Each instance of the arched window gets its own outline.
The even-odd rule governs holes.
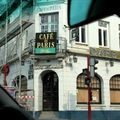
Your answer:
[[[21,90],[27,90],[27,78],[23,75],[21,75],[21,80],[21,84],[19,84],[19,78],[20,76],[17,76],[12,82],[13,86],[19,89],[19,85],[22,85],[20,86]]]
[[[77,78],[77,104],[81,104],[89,102],[88,101],[88,89],[86,84],[85,86],[85,76],[82,74],[80,74]],[[100,104],[101,102],[101,85],[100,80],[97,76],[97,74],[92,80],[91,78],[91,82],[92,94],[92,100],[93,98],[92,103]]]
[[[120,104],[120,75],[117,75],[113,76],[110,80],[110,100],[111,104]]]
[[[12,83],[14,87],[16,88],[16,93],[15,93],[16,100],[22,105],[26,105],[27,104],[27,100],[26,97],[28,92],[28,90],[27,90],[27,79],[26,76],[23,75],[21,75],[21,79],[20,76],[17,76],[13,81]],[[22,80],[20,81],[20,79]],[[19,91],[19,90],[21,90]],[[21,83],[20,83],[21,82]],[[20,92],[20,93],[19,92]],[[19,96],[20,95],[20,96]]]

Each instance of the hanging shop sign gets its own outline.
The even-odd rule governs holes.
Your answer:
[[[47,32],[45,33],[36,33],[35,48],[34,53],[39,55],[40,54],[55,54],[56,52],[56,32]]]

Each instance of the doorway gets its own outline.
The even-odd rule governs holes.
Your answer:
[[[57,74],[53,71],[47,71],[44,75],[42,79],[43,81],[43,110],[46,111],[57,111],[58,109],[58,78]]]

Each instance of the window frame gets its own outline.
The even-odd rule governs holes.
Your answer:
[[[86,31],[87,33],[86,26],[81,26],[79,32],[79,41],[80,43],[85,44],[87,43],[87,35]]]
[[[95,102],[95,101],[91,101],[92,104],[101,104],[102,101],[101,101],[101,81],[100,81],[100,78],[97,75],[95,75],[95,78],[91,80],[91,89],[93,93],[95,93],[95,91],[98,91],[99,90],[99,92],[98,92],[98,97],[99,97],[99,99],[98,102]],[[77,95],[78,95],[78,90],[86,90],[87,93],[88,93],[88,88],[87,85],[86,86],[84,80],[85,79],[85,76],[83,74],[80,74],[78,75],[76,82],[77,85],[76,85],[76,89],[77,89]],[[77,104],[87,104],[88,103],[88,101],[85,102],[83,101],[83,102],[78,102],[78,100],[77,100]],[[96,79],[97,82],[96,82],[97,84],[95,84],[93,80],[95,80]],[[82,83],[81,86],[79,86],[80,84],[77,83]],[[83,81],[79,82],[80,81],[79,78]],[[99,88],[97,84],[99,84]],[[77,99],[78,99],[78,96],[77,96]],[[88,96],[85,97],[88,98]],[[95,87],[94,85],[96,85]],[[85,93],[84,96],[85,96]],[[94,85],[93,84],[94,83]],[[82,78],[82,79],[81,79]],[[87,94],[88,95],[88,94]]]
[[[118,35],[119,39],[118,37],[119,42],[118,40],[119,44],[118,42],[119,47],[118,45],[119,49],[120,49],[120,24],[118,24]]]
[[[76,35],[74,35],[75,36],[71,38],[74,39],[76,43],[84,44],[88,44],[87,37],[87,26],[82,26],[78,28],[76,28],[71,30],[71,36],[73,36],[72,30],[78,29],[76,31]],[[73,33],[75,34],[75,32]]]
[[[98,43],[100,47],[104,47],[108,48],[109,46],[109,22],[101,20],[99,20],[98,23]]]
[[[120,75],[115,75],[111,77],[110,81],[109,85],[110,83],[110,99],[110,104],[120,104],[120,100],[119,102],[115,102],[114,100],[114,103],[111,99],[112,94],[115,95],[115,93],[116,92],[120,92]],[[114,93],[111,93],[111,92],[115,92]],[[118,96],[117,98],[119,98]],[[118,78],[118,79],[117,80],[117,78]],[[119,84],[118,85],[118,83],[119,83]]]
[[[59,12],[53,12],[51,13],[46,13],[42,14],[44,13],[40,14],[42,13],[39,14],[40,24],[40,31],[43,32],[56,32],[58,37],[59,29]],[[45,23],[43,18],[42,20],[42,17],[46,17],[47,20],[46,21]],[[54,19],[54,23],[52,20],[53,16],[55,20]],[[54,29],[52,29],[52,26],[54,26]],[[40,21],[43,20],[43,22]],[[42,28],[43,26],[43,30]]]

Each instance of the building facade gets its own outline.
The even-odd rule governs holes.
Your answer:
[[[44,111],[57,111],[59,119],[72,119],[76,120],[80,119],[85,120],[87,119],[88,105],[88,89],[85,83],[85,76],[83,73],[83,69],[87,68],[87,60],[88,56],[92,57],[98,60],[97,69],[95,75],[91,80],[92,98],[91,104],[92,114],[92,120],[99,120],[104,119],[116,120],[120,117],[119,112],[120,114],[120,19],[115,15],[105,18],[84,26],[78,28],[70,29],[67,23],[67,0],[51,0],[47,1],[43,0],[37,0],[34,2],[22,1],[18,6],[9,16],[1,25],[0,40],[0,68],[1,66],[0,82],[2,85],[6,85],[11,87],[15,89],[14,97],[23,105],[30,111],[33,111],[40,114]],[[5,77],[4,65],[9,65],[9,70]],[[6,80],[7,84],[4,84]]]

